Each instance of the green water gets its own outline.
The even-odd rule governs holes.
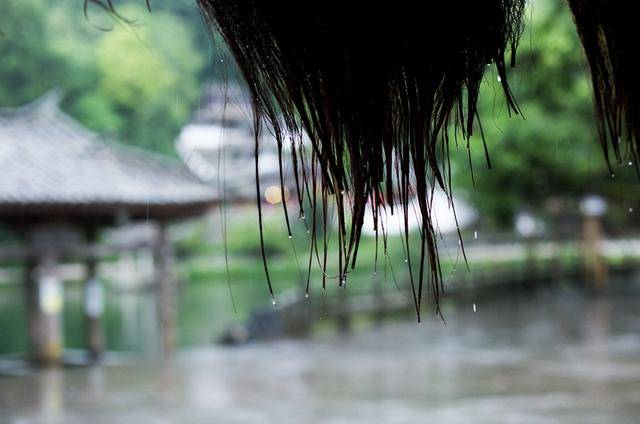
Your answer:
[[[233,303],[231,299],[228,286],[223,284],[185,284],[180,287],[177,294],[178,304],[178,345],[183,346],[201,345],[212,343],[231,325],[243,322],[248,318],[251,310],[270,306],[270,298],[261,282],[254,285],[247,284],[232,286]],[[159,334],[155,299],[151,291],[120,291],[106,285],[106,302],[103,323],[108,350],[148,353],[158,352],[159,347]],[[15,354],[24,353],[27,348],[26,312],[24,294],[20,285],[0,286],[0,354]],[[76,283],[66,283],[64,289],[64,327],[65,347],[69,349],[84,349],[84,325],[82,315],[82,286]]]

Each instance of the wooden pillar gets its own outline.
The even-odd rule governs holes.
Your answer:
[[[171,353],[175,342],[175,322],[176,318],[175,303],[175,281],[172,272],[172,251],[166,228],[166,223],[160,221],[158,228],[154,252],[154,269],[156,288],[157,306],[163,355],[167,355]]]
[[[603,238],[603,231],[601,222],[598,216],[586,216],[583,221],[583,246],[585,267],[588,279],[595,288],[600,289],[604,288],[607,284],[609,278],[608,265],[601,252],[601,242]]]
[[[98,278],[97,271],[98,260],[94,256],[89,256],[86,260],[85,264],[86,268],[86,280],[84,286],[84,310],[85,330],[86,346],[91,359],[96,360],[100,357],[104,350],[104,337],[102,325],[102,318],[104,310],[104,293],[102,284]]]
[[[40,252],[28,260],[26,271],[26,293],[28,320],[30,355],[31,359],[37,362],[45,364],[53,364],[61,362],[64,343],[62,313],[64,300],[62,283],[56,272],[56,258],[52,251]]]
[[[587,280],[597,289],[601,289],[606,286],[608,279],[608,265],[601,251],[601,243],[604,237],[604,233],[602,223],[602,218],[606,212],[607,206],[605,200],[597,196],[589,196],[581,201],[580,208],[583,215],[582,229],[583,253]]]

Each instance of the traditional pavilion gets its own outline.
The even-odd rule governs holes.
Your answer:
[[[129,146],[106,142],[64,113],[59,107],[60,93],[51,92],[35,102],[16,108],[0,108],[0,223],[19,235],[20,245],[0,246],[0,261],[22,261],[25,265],[24,289],[26,294],[31,358],[43,362],[56,362],[62,359],[63,347],[61,282],[56,270],[60,260],[76,260],[86,263],[85,306],[88,351],[95,357],[100,354],[104,345],[100,319],[103,307],[102,288],[96,274],[98,261],[108,255],[112,256],[123,249],[153,248],[155,284],[163,346],[166,350],[172,346],[174,313],[172,303],[173,281],[171,269],[171,247],[167,237],[166,226],[170,221],[202,215],[216,203],[216,193],[177,161]],[[102,228],[137,221],[155,223],[156,230],[146,245],[110,247],[96,243]]]

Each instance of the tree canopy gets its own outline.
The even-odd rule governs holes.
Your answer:
[[[88,127],[123,142],[137,145],[164,153],[172,153],[175,136],[186,121],[199,98],[201,87],[210,76],[215,76],[213,56],[207,34],[193,5],[185,5],[178,2],[155,2],[153,13],[149,13],[139,1],[119,2],[118,12],[126,21],[117,19],[99,7],[89,7],[85,16],[81,2],[66,0],[5,0],[0,18],[0,95],[0,106],[15,106],[33,100],[52,87],[62,88],[66,94],[64,108]]]
[[[455,176],[454,189],[468,198],[480,209],[481,216],[494,225],[500,227],[512,227],[513,215],[519,211],[528,211],[544,216],[555,199],[576,210],[579,199],[586,195],[597,194],[607,198],[626,212],[638,202],[637,188],[638,180],[633,162],[627,160],[623,164],[612,163],[612,170],[608,168],[599,142],[587,64],[569,10],[563,2],[536,1],[531,8],[530,20],[518,51],[518,65],[512,74],[511,83],[513,91],[523,113],[522,117],[508,116],[503,100],[495,94],[499,77],[493,72],[487,73],[481,92],[479,109],[492,170],[489,170],[479,130],[472,139],[469,152],[462,146],[457,150],[454,163]],[[469,171],[469,153],[473,172],[473,179]]]

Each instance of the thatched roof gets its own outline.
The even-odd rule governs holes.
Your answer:
[[[508,87],[505,57],[510,49],[513,54],[521,32],[525,0],[504,0],[488,2],[396,2],[391,5],[382,3],[331,1],[313,2],[302,5],[297,1],[262,2],[251,0],[198,0],[202,13],[227,41],[251,92],[258,131],[264,118],[274,129],[278,146],[285,145],[284,134],[308,134],[311,144],[312,175],[297,173],[313,209],[326,208],[327,201],[335,204],[338,223],[338,269],[331,273],[343,282],[355,264],[367,203],[374,208],[374,226],[383,238],[385,229],[376,220],[386,209],[404,215],[407,262],[416,272],[410,273],[417,315],[424,295],[423,280],[429,279],[432,298],[436,304],[442,288],[435,229],[432,221],[431,192],[436,185],[449,194],[448,140],[458,132],[467,141],[475,128],[477,98],[481,81],[488,64],[495,64],[511,113],[519,111]],[[419,214],[421,246],[418,253],[409,251],[409,214]],[[291,149],[293,163],[305,156],[302,146]],[[410,199],[415,195],[418,201],[418,211],[410,210]],[[256,137],[256,153],[261,141]],[[515,64],[511,55],[508,63]]]
[[[515,66],[515,54],[524,21],[526,0],[398,2],[388,3],[331,1],[311,2],[303,6],[297,1],[262,2],[251,0],[198,0],[203,16],[224,36],[250,88],[258,117],[265,117],[281,132],[305,131],[311,138],[315,162],[321,171],[311,177],[313,188],[321,187],[320,203],[325,210],[328,198],[336,204],[340,226],[339,278],[343,280],[354,265],[367,203],[377,212],[397,208],[408,222],[409,200],[415,192],[419,205],[421,250],[409,252],[409,231],[406,224],[405,238],[415,302],[419,319],[424,277],[430,280],[431,295],[437,307],[442,282],[431,204],[433,186],[439,186],[450,195],[449,138],[459,138],[469,148],[471,132],[483,133],[476,107],[480,84],[488,64],[496,67],[510,113],[520,112],[507,83],[507,66]],[[617,161],[622,159],[622,138],[629,139],[628,150],[638,160],[640,140],[640,92],[635,63],[635,19],[628,2],[597,0],[569,0],[590,64],[603,146],[608,160],[610,147]]]
[[[0,181],[0,220],[28,220],[59,218],[98,220],[113,220],[125,218],[158,218],[167,219],[197,215],[209,208],[216,200],[215,192],[190,173],[180,162],[125,145],[105,142],[60,110],[57,93],[50,93],[41,99],[19,108],[0,108],[0,167],[2,174]]]
[[[637,53],[637,19],[630,2],[603,0],[568,0],[584,48],[591,72],[594,100],[601,140],[607,161],[612,157],[619,162],[623,160],[625,155],[636,159],[636,169],[640,153],[640,80],[638,76]]]
[[[312,209],[326,212],[328,201],[335,205],[339,228],[338,282],[344,280],[355,262],[367,204],[374,208],[374,225],[384,239],[384,232],[375,218],[390,208],[404,214],[406,247],[417,313],[424,295],[423,280],[428,278],[431,297],[437,306],[443,286],[431,209],[432,190],[438,186],[450,195],[449,142],[453,138],[470,148],[471,133],[483,133],[476,105],[487,64],[496,68],[510,114],[520,112],[509,86],[507,68],[515,66],[515,53],[524,24],[526,0],[397,2],[321,1],[302,3],[292,0],[274,2],[250,0],[196,0],[205,19],[224,37],[251,92],[257,134],[266,119],[273,127],[281,157],[286,134],[307,134],[311,142],[311,174],[297,173],[299,192],[306,193]],[[640,150],[640,92],[635,63],[635,17],[629,2],[598,0],[569,0],[591,69],[602,142],[608,159],[610,149],[617,160],[623,159],[623,138],[630,141],[626,147],[638,162]],[[421,247],[418,252],[409,252],[409,213],[419,214]],[[291,152],[294,174],[304,149],[294,143]],[[113,1],[91,0],[109,10],[114,10]],[[260,137],[255,138],[256,170],[259,166]],[[415,194],[419,210],[411,212],[409,203]],[[285,203],[285,219],[290,225]],[[260,180],[256,188],[260,198]]]

